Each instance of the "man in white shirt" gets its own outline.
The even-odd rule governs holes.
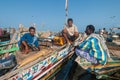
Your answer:
[[[68,44],[71,44],[76,38],[77,40],[77,38],[79,35],[77,28],[73,23],[73,21],[70,17],[67,22],[68,24],[64,26],[63,33],[63,35]]]

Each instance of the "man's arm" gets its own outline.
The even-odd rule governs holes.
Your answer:
[[[21,37],[21,42],[25,47],[26,50],[28,50],[28,46],[26,42],[27,33],[25,34]]]
[[[65,39],[66,39],[67,43],[71,43],[70,42],[67,36],[67,29],[65,27],[62,32]]]
[[[88,40],[84,40],[79,46],[80,49],[83,50],[89,50],[91,42],[89,39]]]
[[[79,36],[79,33],[77,27],[75,26],[74,32],[74,36],[77,37]]]
[[[38,40],[37,38],[34,44],[40,51],[40,46],[39,45]]]
[[[77,32],[74,33],[74,34],[76,40],[79,36],[79,33]]]

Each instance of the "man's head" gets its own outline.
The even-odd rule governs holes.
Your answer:
[[[86,28],[85,34],[86,33],[87,35],[91,35],[89,34],[94,33],[95,29],[96,28],[92,25],[88,25]]]
[[[104,27],[103,30],[106,30]]]
[[[70,17],[67,22],[69,27],[72,27],[73,21],[72,17],[71,19]]]
[[[35,34],[35,28],[34,27],[30,27],[29,30],[30,34],[33,35]]]

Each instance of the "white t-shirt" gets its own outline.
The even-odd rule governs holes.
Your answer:
[[[69,35],[72,36],[73,36],[75,32],[79,32],[78,31],[77,27],[73,24],[72,27],[70,27],[67,25],[65,25],[64,29],[67,29]]]

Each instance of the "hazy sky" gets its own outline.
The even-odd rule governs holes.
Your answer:
[[[38,30],[46,30],[59,31],[62,29],[65,22],[65,0],[0,0],[0,27],[8,27],[12,26],[16,28],[18,28],[18,25],[21,23],[26,26],[29,27],[32,23],[36,23],[37,29]],[[102,28],[104,27],[108,28],[113,27],[120,27],[120,0],[69,0],[68,11],[69,9],[69,14],[68,16],[74,20],[74,24],[78,27],[78,30],[83,32],[85,28],[88,24],[92,24],[95,25],[96,29]]]

